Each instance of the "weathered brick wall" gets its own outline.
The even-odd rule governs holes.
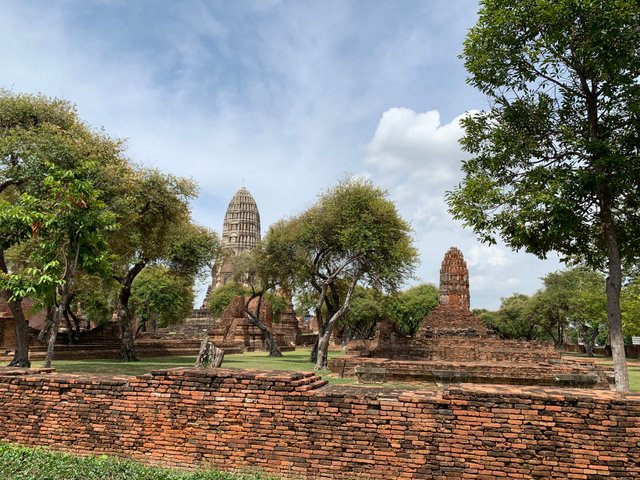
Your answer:
[[[350,356],[332,358],[328,365],[332,373],[344,378],[355,378],[360,377],[366,382],[392,383],[396,382],[449,383],[470,383],[564,387],[581,388],[610,389],[610,377],[612,373],[611,369],[588,362],[576,362],[570,361],[551,364],[529,364],[516,362],[485,362],[471,363],[467,362],[423,361],[409,361]]]
[[[505,340],[494,338],[462,337],[440,337],[433,340],[433,358],[445,361],[478,361],[501,362],[505,361],[529,363],[541,363],[560,360],[561,356],[556,350],[553,344],[549,342],[534,341]]]
[[[545,363],[551,361],[559,361],[562,357],[551,342],[511,340],[504,340],[490,336],[441,335],[425,338],[417,335],[413,338],[399,333],[391,322],[379,322],[375,339],[370,341],[350,342],[347,349],[352,354],[382,358],[421,360],[434,360],[460,362],[499,362],[508,361],[530,363]]]
[[[292,478],[440,479],[449,478],[523,478],[628,479],[640,477],[640,396],[608,392],[574,391],[500,387],[452,386],[440,392],[397,391],[327,386],[311,373],[181,369],[128,378],[39,374],[15,376],[0,369],[0,439],[30,445],[47,445],[77,453],[108,453],[127,455],[150,462],[188,466],[203,462],[224,469],[252,466]]]

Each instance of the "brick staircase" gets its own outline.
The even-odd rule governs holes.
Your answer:
[[[195,309],[190,317],[186,319],[180,324],[171,325],[165,328],[160,329],[155,337],[163,339],[175,339],[196,340],[200,341],[205,338],[212,327],[214,323],[209,314],[208,310],[204,309]]]
[[[120,350],[120,340],[96,340],[79,344],[57,344],[54,351],[54,360],[83,359],[114,359],[119,358]],[[137,339],[135,343],[136,353],[140,358],[148,358],[166,356],[197,356],[200,346],[200,340],[194,339]],[[46,345],[40,343],[30,346],[30,357],[31,361],[44,360],[46,353]],[[6,357],[0,357],[0,361],[4,361]]]

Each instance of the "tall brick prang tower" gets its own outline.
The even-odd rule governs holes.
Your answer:
[[[462,253],[457,247],[451,247],[446,253],[442,262],[440,272],[439,304],[446,305],[452,308],[460,309],[466,311],[470,311],[469,274],[468,269]]]
[[[212,283],[208,288],[202,308],[206,307],[209,295],[212,290],[230,281],[233,277],[232,264],[230,258],[252,249],[259,243],[261,236],[260,214],[255,200],[252,195],[245,187],[241,187],[234,195],[229,203],[224,219],[222,232],[223,258],[214,266],[212,274]]]
[[[260,215],[256,202],[250,192],[245,187],[241,187],[232,198],[227,209],[224,220],[222,234],[222,241],[224,248],[231,251],[235,255],[248,251],[255,247],[261,238]]]

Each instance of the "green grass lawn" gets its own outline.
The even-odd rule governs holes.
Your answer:
[[[45,448],[29,448],[0,442],[0,477],[4,480],[35,480],[39,479],[54,480],[101,480],[105,479],[114,480],[275,480],[275,477],[267,476],[256,473],[227,473],[210,470],[192,472],[148,466],[129,460],[103,455],[98,456],[78,457],[53,451]]]
[[[194,365],[196,358],[188,356],[175,356],[169,357],[142,358],[137,362],[125,362],[118,360],[100,359],[62,360],[54,361],[52,365],[59,373],[84,373],[118,375],[140,375],[154,370],[181,367],[190,367]],[[222,368],[232,368],[266,370],[314,371],[314,364],[309,361],[310,349],[303,348],[290,352],[285,352],[282,357],[270,357],[264,352],[249,352],[242,354],[234,354],[226,355],[222,364]],[[349,379],[334,379],[328,378],[329,370],[321,370],[316,373],[335,383],[354,383]],[[328,358],[332,358],[344,355],[340,350],[331,350]],[[33,367],[42,367],[43,361],[33,362]]]
[[[98,359],[94,360],[62,360],[54,361],[52,366],[62,373],[84,373],[131,376],[147,373],[153,370],[193,366],[195,362],[195,357],[183,356],[144,358],[137,362],[123,362],[119,360]],[[222,368],[233,368],[267,370],[313,371],[313,363],[309,362],[310,348],[301,348],[291,352],[285,352],[282,357],[268,357],[265,352],[252,352],[226,355],[222,364]],[[628,363],[631,391],[640,392],[640,360],[629,359]],[[332,377],[327,369],[317,372],[331,384],[343,384],[358,385],[354,379],[344,379]],[[588,358],[583,355],[571,354],[565,354],[566,359],[586,360],[605,365],[611,366],[611,359],[603,357]],[[418,386],[414,384],[384,384],[388,388],[425,388],[425,385]],[[340,350],[333,350],[329,352],[329,359],[344,355]],[[42,362],[33,362],[34,367],[42,366]]]

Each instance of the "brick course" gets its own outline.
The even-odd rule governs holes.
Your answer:
[[[44,445],[77,453],[105,453],[130,456],[151,463],[190,467],[204,463],[223,469],[252,467],[294,478],[363,478],[374,479],[523,478],[628,479],[640,477],[640,396],[604,391],[547,389],[532,387],[453,385],[436,392],[329,386],[313,373],[247,371],[227,369],[174,369],[131,378],[65,375],[0,369],[0,431],[2,440],[29,445]]]

